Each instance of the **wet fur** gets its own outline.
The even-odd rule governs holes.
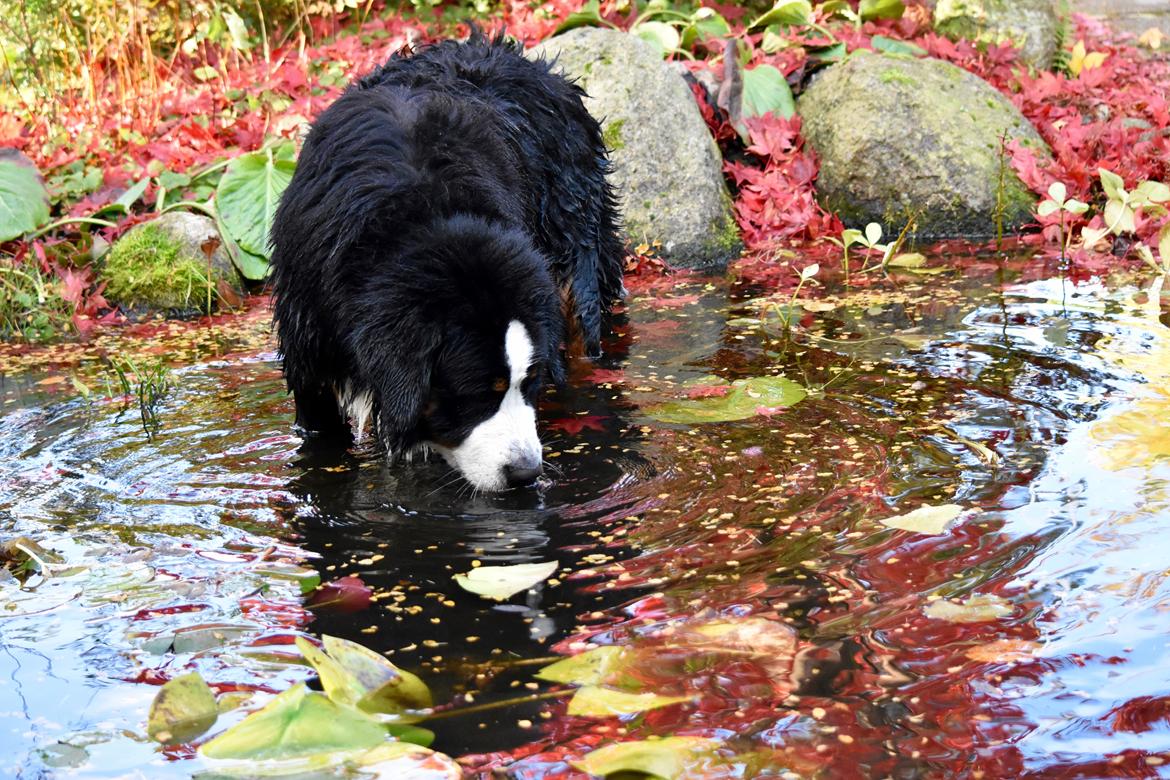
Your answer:
[[[348,411],[339,410],[338,398],[358,399],[368,410],[378,437],[397,455],[426,442],[452,447],[498,408],[500,399],[475,393],[503,370],[502,342],[510,321],[522,322],[532,342],[539,370],[523,391],[532,404],[544,380],[563,381],[567,333],[579,331],[586,352],[599,353],[602,315],[621,292],[621,249],[614,198],[605,179],[608,167],[599,125],[584,109],[581,90],[550,71],[549,63],[524,59],[517,44],[476,34],[466,43],[448,41],[394,58],[355,83],[317,119],[306,141],[294,176],[282,199],[272,227],[274,314],[285,377],[296,402],[298,425],[325,434],[348,432]]]

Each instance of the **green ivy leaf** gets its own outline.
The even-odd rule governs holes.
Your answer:
[[[295,162],[280,156],[280,152],[270,149],[241,155],[229,164],[218,185],[216,192],[216,208],[230,236],[243,251],[266,260],[269,258],[269,236],[275,212],[281,195],[295,172]]]
[[[42,176],[30,159],[16,149],[0,148],[0,242],[11,240],[33,231],[48,222],[50,217],[48,193]]]

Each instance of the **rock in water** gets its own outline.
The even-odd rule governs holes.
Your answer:
[[[1021,59],[1034,67],[1045,69],[1051,67],[1058,44],[1060,20],[1052,0],[938,0],[934,12],[934,25],[938,32],[952,39],[964,38],[987,43],[1010,43],[1021,49]]]
[[[105,295],[112,301],[131,310],[157,310],[182,314],[207,311],[225,303],[234,304],[243,293],[242,282],[232,263],[213,220],[203,215],[174,211],[136,226],[115,242],[102,264],[101,275],[106,282]]]
[[[863,228],[869,222],[882,223],[887,235],[899,233],[911,217],[917,217],[917,236],[927,238],[995,236],[997,210],[1001,210],[1004,230],[1013,230],[1030,220],[1035,198],[1017,178],[1001,151],[1002,134],[1046,153],[1048,148],[1028,121],[1009,100],[982,79],[958,67],[939,60],[856,52],[818,77],[797,102],[806,139],[821,158],[817,198],[851,227]]]
[[[627,236],[632,243],[662,241],[659,254],[674,267],[694,268],[718,266],[737,256],[742,248],[722,172],[722,157],[681,74],[666,65],[651,45],[636,37],[611,29],[579,28],[545,41],[529,54],[556,60],[556,68],[579,83],[589,95],[584,102],[590,113],[602,122],[604,138],[611,151],[614,183],[619,199]]]

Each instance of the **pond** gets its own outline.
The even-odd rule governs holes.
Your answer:
[[[663,735],[702,737],[719,743],[686,777],[1154,777],[1170,757],[1170,592],[1161,537],[1170,519],[1170,340],[1150,278],[1065,273],[1019,247],[1009,253],[932,254],[941,274],[823,275],[790,307],[792,270],[743,263],[726,276],[634,280],[601,362],[576,365],[570,388],[548,394],[541,413],[549,469],[537,490],[474,496],[440,463],[388,467],[372,448],[309,448],[295,435],[262,304],[243,315],[109,338],[105,353],[153,351],[176,366],[147,426],[134,400],[74,390],[101,386],[88,348],[59,347],[50,356],[7,353],[0,402],[0,537],[9,558],[31,547],[45,564],[0,578],[0,775],[184,778],[206,770],[192,745],[162,747],[146,735],[145,718],[161,682],[196,669],[220,696],[220,728],[312,674],[292,642],[302,633],[343,637],[375,650],[428,683],[438,707],[433,748],[460,760],[469,776],[586,777],[570,764],[600,744]],[[615,717],[569,715],[569,688],[535,678],[543,664],[599,646],[622,646],[621,688],[681,698],[673,704]],[[737,421],[685,423],[727,399],[728,382],[781,374],[808,391],[793,407],[761,403]],[[452,578],[475,567],[550,561],[559,565],[549,581],[500,603],[464,591]]]

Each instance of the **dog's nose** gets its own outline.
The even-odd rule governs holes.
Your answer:
[[[530,486],[539,477],[542,471],[539,461],[535,466],[515,465],[509,464],[504,467],[504,475],[509,487],[513,488]]]

